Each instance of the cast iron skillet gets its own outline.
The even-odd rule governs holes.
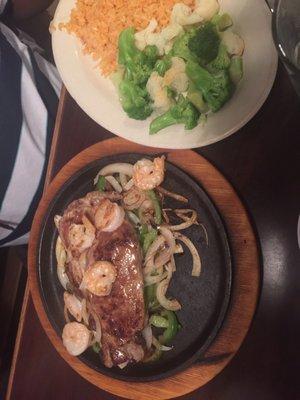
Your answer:
[[[106,375],[119,379],[129,381],[151,381],[164,378],[186,368],[193,363],[198,361],[215,337],[224,319],[230,297],[232,263],[228,240],[223,223],[214,205],[204,190],[185,173],[173,165],[167,162],[165,180],[162,187],[184,195],[189,199],[188,206],[168,198],[167,206],[174,208],[186,207],[195,209],[199,215],[199,219],[205,226],[210,240],[207,247],[203,230],[198,226],[193,226],[184,232],[193,242],[201,254],[202,264],[202,271],[199,278],[191,277],[191,257],[187,250],[185,254],[176,256],[177,270],[173,277],[168,293],[180,301],[182,308],[177,314],[182,328],[173,341],[174,348],[170,352],[165,352],[160,360],[151,364],[140,364],[129,366],[122,370],[118,368],[106,368],[101,362],[98,355],[90,348],[83,354],[79,358],[90,367]],[[137,154],[124,154],[106,157],[89,164],[78,172],[63,185],[55,198],[50,205],[42,223],[37,256],[37,272],[41,295],[46,312],[50,321],[56,331],[60,336],[65,322],[63,310],[63,290],[59,283],[56,272],[55,246],[57,234],[53,219],[56,214],[61,214],[68,204],[75,199],[80,198],[93,189],[93,180],[99,169],[112,162],[128,162],[133,163],[145,156]]]

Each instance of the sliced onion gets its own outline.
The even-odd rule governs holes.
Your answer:
[[[123,199],[124,205],[127,210],[132,210],[137,209],[145,202],[146,198],[146,196],[144,192],[136,188],[133,188],[125,193],[124,192]]]
[[[188,203],[188,199],[183,196],[173,192],[171,192],[167,190],[160,186],[158,186],[157,189],[159,192],[168,197],[174,198],[174,199],[184,203]]]
[[[127,183],[127,179],[125,174],[121,173],[119,173],[119,180],[122,187],[124,189]]]
[[[133,165],[132,165],[128,163],[113,163],[106,166],[99,171],[94,180],[94,184],[96,185],[98,181],[99,176],[101,175],[103,176],[112,175],[116,173],[121,173],[130,177],[132,177],[133,171]]]
[[[125,186],[124,189],[126,191],[130,190],[134,185],[134,183],[133,179],[130,179]]]
[[[152,343],[155,348],[162,351],[167,351],[172,350],[172,347],[166,346],[161,344],[155,337],[154,335],[152,338]]]
[[[184,252],[183,248],[181,244],[178,243],[175,245],[174,254],[180,254],[184,253]]]
[[[149,286],[160,282],[167,277],[167,272],[162,272],[156,275],[146,275],[144,278],[144,284],[145,286]]]
[[[112,175],[107,175],[109,176],[105,176],[105,178],[111,185],[116,192],[121,193],[123,191],[122,187],[119,183]]]
[[[164,351],[168,351],[172,350],[173,347],[165,346],[166,345],[161,345],[160,350]]]
[[[94,331],[93,330],[95,339],[100,345],[101,343],[101,341],[102,333],[100,321],[98,317],[95,313],[94,311],[90,310],[90,313],[93,318],[95,322],[96,327],[96,331]]]
[[[57,272],[57,276],[60,283],[65,290],[67,290],[67,286],[70,282],[67,274],[64,268],[57,267],[56,272]]]
[[[87,325],[88,327],[89,323],[89,316],[87,308],[87,304],[86,299],[83,299],[82,302],[82,318],[86,326]]]
[[[152,329],[150,325],[148,325],[143,329],[142,334],[145,340],[146,344],[146,348],[149,349],[151,348],[152,342]]]
[[[57,215],[55,215],[54,218],[54,222],[56,226],[57,229],[59,229],[59,223],[62,217],[63,216]]]
[[[64,289],[67,290],[67,284],[69,284],[69,279],[66,273],[65,268],[65,264],[67,260],[67,254],[60,237],[59,235],[56,242],[56,250],[55,248],[57,263],[57,275],[60,282]]]
[[[162,234],[165,239],[167,246],[167,248],[161,251],[161,252],[157,257],[154,262],[155,262],[155,267],[158,268],[164,265],[170,260],[171,256],[174,252],[175,248],[175,240],[173,234],[170,230],[165,227],[161,226],[160,229],[161,234]]]
[[[172,254],[170,263],[172,268],[172,272],[175,272],[176,270],[176,265],[174,257],[174,254],[173,256]]]
[[[129,218],[132,223],[136,226],[140,224],[140,219],[138,217],[135,213],[131,211],[127,211],[128,218]]]
[[[128,365],[129,361],[128,361],[118,364],[118,367],[121,369],[123,369]]]
[[[199,277],[201,272],[201,260],[198,252],[191,240],[181,233],[175,232],[174,235],[177,239],[181,241],[187,246],[190,251],[193,258],[192,276]]]
[[[146,254],[145,259],[145,264],[144,273],[147,274],[148,274],[155,270],[154,257],[159,248],[165,243],[165,239],[164,236],[160,235],[153,241],[153,242],[150,246]]]
[[[196,223],[197,218],[197,214],[195,210],[191,210],[189,209],[184,212],[182,211],[183,215],[185,213],[192,213],[191,217],[186,221],[177,225],[167,225],[166,227],[171,230],[173,231],[177,231],[185,229],[191,226]]]
[[[170,222],[168,215],[167,216],[167,211],[171,210],[169,209],[162,209],[162,212],[163,218],[168,225]]]
[[[207,230],[205,226],[203,225],[205,224],[200,223],[200,225],[204,232],[206,241],[206,245],[209,246],[209,242]]]
[[[166,294],[170,281],[172,277],[172,267],[171,265],[167,265],[166,267],[168,274],[167,278],[162,281],[157,285],[156,296],[158,301],[161,305],[163,307],[168,310],[175,311],[181,309],[181,304],[175,299],[171,300],[166,298]]]

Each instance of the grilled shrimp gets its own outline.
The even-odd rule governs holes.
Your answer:
[[[133,180],[136,187],[142,190],[149,190],[154,188],[158,186],[163,182],[164,178],[164,156],[155,158],[152,163],[152,161],[147,159],[143,159],[136,162],[133,168]]]
[[[88,218],[84,215],[82,218],[82,224],[77,224],[73,223],[70,225],[69,232],[68,236],[69,236],[70,247],[77,250],[81,253],[82,252],[91,246],[95,238],[95,228]]]
[[[77,322],[70,322],[65,325],[62,334],[63,343],[69,353],[74,356],[77,356],[84,352],[89,346],[91,342],[91,333],[86,326],[81,323]]]
[[[64,302],[67,309],[72,316],[79,322],[82,320],[82,302],[74,295],[67,292],[64,292]]]
[[[80,287],[81,290],[87,290],[95,295],[100,296],[106,296],[110,294],[112,287],[117,275],[115,267],[113,264],[107,261],[98,261],[88,268],[84,274]]]
[[[101,230],[105,232],[111,232],[117,229],[122,223],[124,219],[125,213],[123,209],[118,204],[114,203],[107,199],[104,199],[100,204],[95,214],[95,222],[96,228]]]

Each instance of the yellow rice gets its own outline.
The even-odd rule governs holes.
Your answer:
[[[90,0],[77,0],[75,8],[71,11],[70,21],[64,25],[69,33],[73,33],[82,41],[85,53],[92,55],[95,60],[99,60],[101,70],[104,75],[108,75],[116,69],[117,63],[117,46],[119,33],[125,28],[133,26],[137,31],[144,29],[152,18],[156,19],[160,28],[168,25],[173,6],[180,1],[190,6],[194,6],[194,0]]]

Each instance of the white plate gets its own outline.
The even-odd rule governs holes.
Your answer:
[[[80,44],[76,37],[56,28],[52,34],[52,42],[55,61],[67,90],[83,110],[94,120],[108,130],[117,135],[137,143],[150,146],[178,149],[193,148],[207,145],[222,140],[238,130],[250,120],[260,108],[268,96],[275,78],[277,67],[277,54],[273,42],[271,31],[271,14],[264,0],[220,0],[222,10],[230,13],[234,21],[234,28],[243,38],[245,42],[244,63],[244,77],[230,101],[217,113],[209,116],[207,124],[203,127],[199,125],[191,131],[185,131],[182,125],[172,126],[152,136],[148,135],[149,124],[151,117],[144,121],[138,121],[128,118],[121,107],[116,90],[110,80],[102,77],[99,70],[89,56],[83,55]],[[54,19],[55,27],[58,23],[68,21],[71,9],[75,6],[75,0],[60,0]]]

